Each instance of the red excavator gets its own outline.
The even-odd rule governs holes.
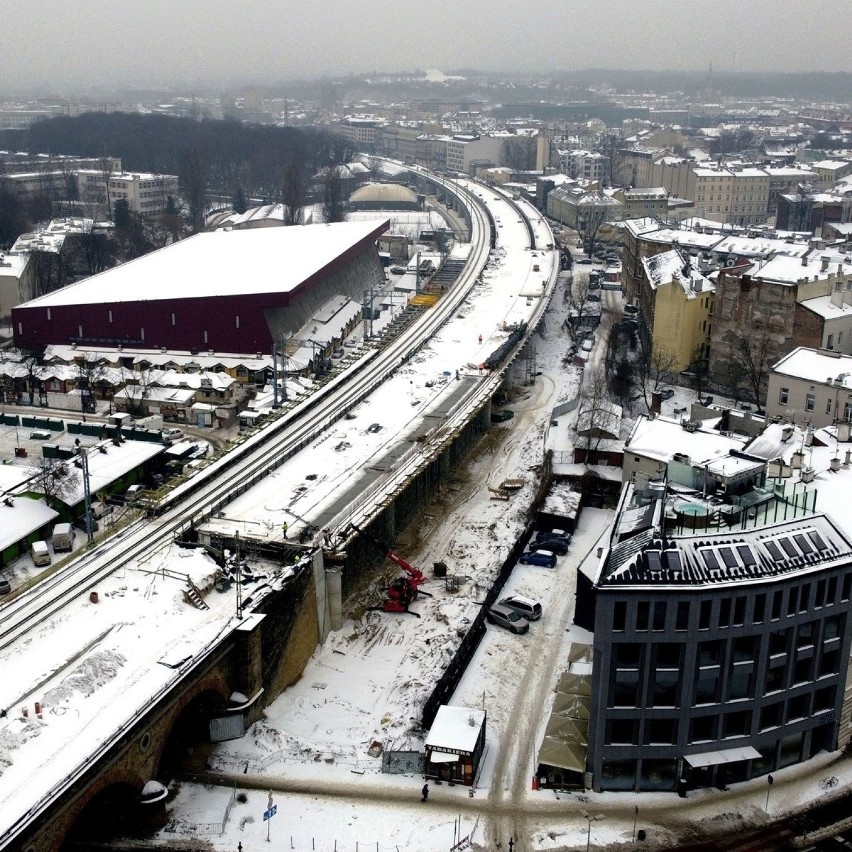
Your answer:
[[[404,571],[406,576],[399,577],[392,581],[385,591],[385,597],[380,605],[369,609],[379,611],[410,614],[420,618],[419,614],[408,609],[410,605],[419,595],[432,596],[419,588],[427,580],[422,572],[410,564],[381,541],[367,536],[382,553]],[[367,535],[354,524],[350,527],[359,534]]]

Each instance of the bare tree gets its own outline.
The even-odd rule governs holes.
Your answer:
[[[650,411],[652,394],[661,390],[665,384],[671,381],[672,373],[677,362],[676,354],[664,346],[652,346],[649,357],[644,357],[646,353],[636,362],[636,383],[642,393],[646,406]]]
[[[691,379],[696,395],[700,400],[707,385],[709,373],[709,364],[704,348],[699,346],[696,350],[684,374],[687,378]]]
[[[282,200],[284,211],[284,225],[296,225],[302,223],[302,212],[306,202],[306,183],[302,168],[295,160],[291,160],[285,168],[282,192]]]
[[[601,228],[607,219],[607,210],[591,207],[585,207],[587,208],[578,210],[578,231],[587,256],[591,257],[598,239],[598,235]]]
[[[339,166],[330,166],[323,171],[323,203],[322,210],[325,223],[341,222],[344,218],[344,208],[342,182]]]
[[[75,493],[80,478],[79,474],[68,459],[40,458],[37,462],[34,480],[37,490],[42,493],[48,506],[52,506]]]
[[[144,401],[148,398],[151,387],[155,384],[156,373],[150,368],[143,368],[135,364],[127,380],[124,389],[126,397],[128,413],[136,417],[144,415],[145,411]]]
[[[82,356],[75,359],[78,369],[78,387],[81,391],[83,411],[92,413],[96,412],[96,391],[105,377],[107,372],[105,359],[89,352],[84,352]]]
[[[31,253],[30,260],[32,267],[35,296],[44,295],[60,288],[64,284],[62,251],[52,251],[36,250]]]
[[[576,273],[566,281],[566,288],[564,292],[564,300],[568,303],[572,317],[572,322],[575,328],[581,325],[587,308],[589,304],[590,285],[588,273]]]
[[[768,381],[769,368],[778,355],[777,346],[770,336],[763,332],[746,337],[741,335],[737,340],[733,357],[733,362],[739,370],[753,395],[753,399],[759,412],[763,411]]]
[[[623,139],[619,134],[609,132],[601,136],[596,147],[598,153],[602,154],[606,158],[605,171],[606,182],[610,186],[617,186],[624,182],[622,172],[625,161],[625,157],[622,151]]]
[[[193,145],[185,150],[181,159],[180,178],[184,197],[187,201],[193,233],[202,230],[207,202],[207,191],[210,168],[210,158],[199,145]]]
[[[808,183],[798,185],[797,193],[793,196],[794,200],[790,218],[790,223],[792,230],[800,232],[809,232],[813,230],[811,219],[813,207],[813,187]]]
[[[599,369],[585,378],[581,386],[578,405],[578,444],[584,444],[584,462],[588,463],[591,455],[597,452],[602,441],[612,425],[612,406],[605,372]]]
[[[363,162],[369,173],[369,179],[373,182],[379,182],[382,178],[383,175],[381,165],[382,167],[382,160],[376,157],[366,157]]]
[[[100,173],[104,182],[104,187],[107,210],[107,219],[112,220],[111,188],[110,184],[113,171],[113,161],[111,157],[104,155],[99,159],[98,164]]]

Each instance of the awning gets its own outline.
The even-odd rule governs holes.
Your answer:
[[[460,755],[443,752],[436,752],[432,751],[429,756],[428,761],[433,764],[444,763],[453,763],[458,761]]]
[[[576,743],[567,743],[555,737],[545,736],[540,749],[538,759],[540,765],[552,766],[580,773],[585,772],[586,747]]]
[[[735,762],[745,760],[761,758],[761,754],[753,747],[747,746],[723,750],[706,752],[693,755],[684,755],[684,761],[694,768],[698,768]]]

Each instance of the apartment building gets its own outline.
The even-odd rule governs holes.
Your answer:
[[[566,174],[575,179],[604,182],[608,173],[608,158],[602,153],[580,149],[563,151],[559,152],[561,167]]]
[[[838,423],[852,423],[852,356],[820,349],[798,347],[775,363],[770,369],[766,406],[767,415],[801,423],[805,421],[815,428],[820,428]],[[848,438],[848,424],[846,434]]]
[[[142,216],[152,216],[161,213],[165,208],[169,197],[176,198],[178,194],[178,177],[174,175],[122,172],[105,175],[101,170],[81,170],[78,174],[78,186],[80,202],[105,205],[107,201],[106,189],[108,180],[110,205],[114,205],[117,200],[126,200],[130,210]]]
[[[358,115],[346,116],[346,117],[335,126],[336,131],[352,142],[361,150],[372,151],[376,149],[385,120],[376,116]]]
[[[665,369],[673,373],[686,370],[699,353],[706,357],[709,352],[715,285],[699,269],[686,251],[675,248],[644,259],[642,265],[644,275],[639,290],[639,300],[652,343],[652,359],[656,358],[658,363],[674,361]]]
[[[770,178],[762,168],[731,166],[731,204],[728,216],[724,221],[743,226],[765,223],[768,215]]]

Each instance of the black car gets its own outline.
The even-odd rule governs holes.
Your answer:
[[[536,547],[542,549],[550,551],[558,555],[563,555],[567,554],[569,547],[568,542],[563,539],[548,539],[537,542]]]
[[[671,399],[674,395],[674,390],[671,388],[666,388],[660,391],[660,395],[663,400],[667,400]]]

